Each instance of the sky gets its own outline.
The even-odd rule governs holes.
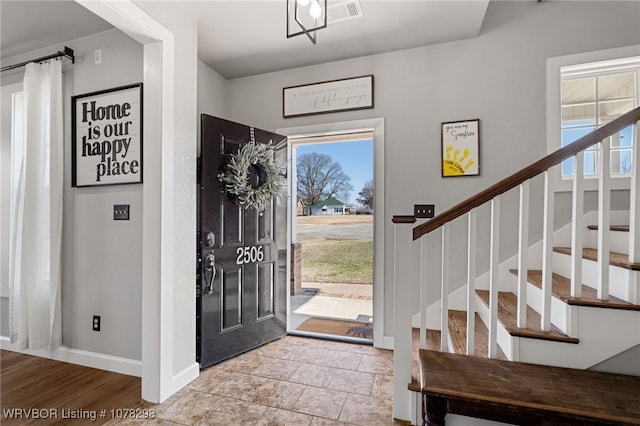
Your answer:
[[[632,132],[632,124],[620,131],[620,136],[619,145],[612,146],[611,165],[611,173],[630,173],[632,164],[633,137]],[[580,122],[572,122],[570,126],[565,126],[562,130],[562,146],[565,146],[590,133],[596,129],[589,120]],[[597,156],[595,150],[586,150],[584,157],[584,175],[593,175],[598,173]],[[562,176],[573,176],[573,157],[562,162]],[[617,154],[612,153],[617,152]]]
[[[355,204],[355,201],[366,182],[373,179],[373,140],[366,141],[327,143],[303,145],[298,146],[297,151],[297,156],[312,152],[322,153],[330,156],[341,165],[344,172],[351,178],[350,182],[353,188],[350,200],[339,200],[348,203]]]

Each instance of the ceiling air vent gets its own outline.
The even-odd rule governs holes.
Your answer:
[[[328,5],[327,10],[328,23],[335,23],[343,21],[362,17],[363,15],[359,0],[345,0],[337,3],[333,3]]]

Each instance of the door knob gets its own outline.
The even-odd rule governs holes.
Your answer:
[[[215,272],[215,255],[213,254],[208,254],[205,259],[205,267],[206,271],[210,271],[214,270]]]
[[[204,264],[205,272],[205,278],[206,284],[204,290],[204,294],[213,294],[213,283],[216,275],[215,260],[215,254],[208,254],[205,259],[205,266]],[[210,273],[210,278],[207,277],[208,273]]]

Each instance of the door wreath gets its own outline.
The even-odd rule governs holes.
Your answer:
[[[274,197],[280,195],[286,182],[285,178],[281,173],[281,166],[274,160],[273,150],[265,144],[251,142],[246,144],[236,153],[231,155],[223,171],[217,175],[219,181],[225,183],[227,191],[235,196],[234,199],[237,204],[246,208],[254,207],[261,215]]]

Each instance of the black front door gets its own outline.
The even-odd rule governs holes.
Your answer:
[[[197,359],[202,368],[206,367],[278,338],[286,334],[286,273],[287,264],[286,223],[287,219],[286,196],[274,197],[262,214],[252,207],[244,208],[217,178],[233,154],[252,141],[270,145],[277,161],[286,164],[286,137],[258,129],[203,114],[201,118],[201,148],[199,186],[200,215],[199,220],[199,274],[197,296]]]

